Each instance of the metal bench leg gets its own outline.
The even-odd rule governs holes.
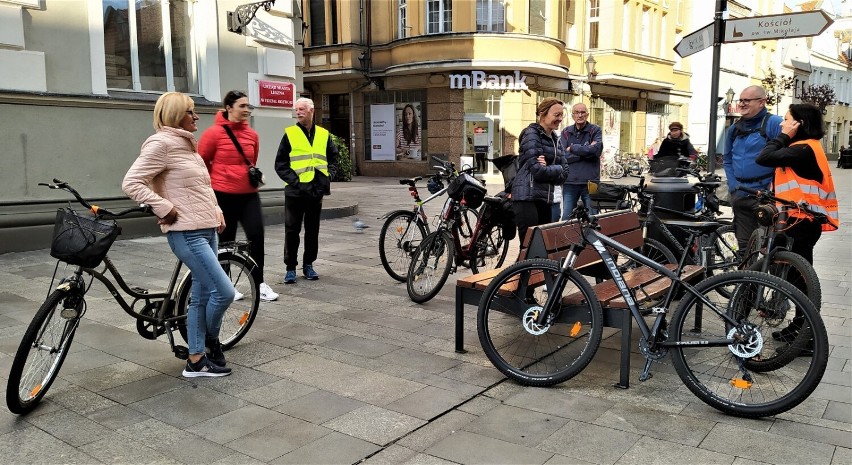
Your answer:
[[[620,368],[620,379],[618,383],[613,386],[623,389],[629,388],[630,362],[631,335],[632,329],[632,320],[628,314],[626,315],[622,315],[621,355]]]
[[[463,328],[464,326],[463,322],[465,301],[464,300],[464,289],[460,287],[456,287],[456,297],[455,302],[456,306],[455,311],[455,351],[458,353],[466,353],[463,347],[464,343]]]

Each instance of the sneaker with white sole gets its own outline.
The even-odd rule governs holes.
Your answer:
[[[235,290],[234,301],[238,301],[243,299],[244,298],[244,294],[240,292]]]
[[[221,367],[210,362],[205,354],[199,361],[194,363],[188,360],[182,374],[183,377],[191,378],[198,377],[221,377],[231,375],[231,368]]]
[[[279,294],[275,292],[265,283],[261,283],[259,287],[260,295],[260,300],[268,302],[278,300]]]

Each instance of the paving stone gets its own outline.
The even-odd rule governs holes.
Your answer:
[[[320,345],[333,349],[339,350],[360,356],[371,358],[375,358],[393,351],[399,349],[399,346],[385,343],[381,341],[348,335],[342,336],[325,342]]]
[[[271,408],[316,391],[316,388],[285,379],[281,379],[269,384],[236,394],[236,396],[248,401],[264,407]]]
[[[408,461],[418,455],[416,451],[394,444],[392,444],[366,459],[362,463],[365,465],[395,465],[405,463],[409,463]]]
[[[450,435],[462,430],[466,425],[478,418],[477,416],[462,412],[456,411],[452,411],[445,415],[438,418],[405,436],[399,439],[396,444],[421,452]]]
[[[361,407],[365,405],[364,403],[355,399],[344,397],[328,391],[320,390],[315,390],[307,394],[283,403],[277,406],[276,410],[294,417],[308,421],[315,424],[320,424]]]
[[[95,349],[86,349],[76,353],[72,351],[63,363],[61,370],[62,375],[65,376],[117,363],[122,361],[121,359],[105,352]],[[83,346],[80,344],[72,344],[72,349],[76,346]]]
[[[474,396],[484,391],[483,387],[461,382],[438,375],[427,373],[420,371],[413,371],[399,377],[423,384],[450,391],[455,392],[470,397]]]
[[[613,463],[617,460],[639,440],[641,435],[570,420],[564,426],[540,443],[537,448],[569,457],[596,463]]]
[[[823,418],[837,421],[849,424],[852,424],[852,404],[848,403],[830,401],[823,417]]]
[[[332,433],[332,430],[295,418],[284,415],[282,419],[261,429],[225,444],[227,447],[264,462],[268,462],[300,447]]]
[[[360,400],[366,403],[382,406],[387,405],[421,389],[426,386],[419,383],[373,371],[364,370],[353,375],[338,385],[328,388],[332,391],[344,396]],[[375,388],[381,385],[381,389]]]
[[[158,451],[140,444],[123,436],[115,434],[110,434],[97,441],[81,446],[80,450],[106,464],[124,464],[179,465],[183,463]]]
[[[388,409],[426,420],[428,420],[444,413],[468,399],[468,397],[461,394],[429,386],[427,386],[422,389],[391,403],[386,406]]]
[[[831,465],[847,465],[852,463],[852,448],[837,447],[834,454],[832,458]]]
[[[403,348],[384,355],[379,359],[389,362],[409,367],[419,371],[436,374],[442,373],[450,369],[459,365],[459,361],[414,350]]]
[[[179,462],[197,464],[209,463],[224,456],[231,455],[233,451],[217,444],[155,419],[151,419],[134,424],[118,430],[119,434],[138,444],[154,449],[166,456]]]
[[[507,405],[502,405],[494,408],[468,424],[464,429],[471,432],[501,440],[511,442],[528,447],[534,447],[567,423],[568,419]]]
[[[852,445],[849,441],[850,433],[850,429],[842,430],[812,425],[778,419],[774,423],[769,432],[777,435],[799,438],[819,443],[832,444],[842,447]]]
[[[235,439],[251,434],[267,426],[283,420],[284,415],[255,405],[249,405],[196,424],[186,430],[219,444],[224,444]]]
[[[471,464],[543,464],[552,457],[552,453],[539,450],[465,431],[459,431],[445,438],[426,450],[425,453],[458,463]]]
[[[65,382],[59,383],[65,380],[60,380],[55,381],[45,397],[57,405],[71,410],[82,415],[86,415],[92,412],[119,404],[105,397],[70,383]],[[45,403],[43,399],[40,403]]]
[[[416,455],[403,463],[407,465],[451,465],[457,463],[451,461],[442,459],[431,455],[421,453]]]
[[[384,445],[396,439],[425,424],[425,421],[414,417],[371,405],[367,405],[337,417],[323,424],[327,428],[380,445]]]
[[[262,341],[253,341],[247,342],[242,341],[226,352],[226,358],[229,363],[249,367],[254,367],[293,354],[293,350],[273,343]],[[294,344],[299,342],[291,340]]]
[[[270,462],[274,465],[293,464],[316,464],[320,465],[349,464],[358,462],[362,458],[374,453],[380,448],[369,442],[340,433],[333,432],[280,457]]]
[[[116,405],[92,412],[86,415],[90,419],[112,430],[117,430],[150,419],[150,417],[138,411],[122,405]]]
[[[723,424],[717,424],[700,445],[700,448],[726,454],[734,455],[753,460],[769,463],[791,463],[826,464],[830,463],[835,447],[827,444],[800,439]],[[766,447],[765,444],[773,444],[773,447]]]
[[[715,424],[714,422],[677,414],[672,414],[635,406],[618,405],[609,410],[594,421],[597,425],[639,434],[650,437],[690,446],[698,446]]]
[[[613,403],[593,397],[577,394],[564,392],[548,388],[526,388],[510,396],[505,400],[506,404],[528,409],[542,413],[591,422],[598,418],[614,405]]]
[[[138,381],[128,383],[117,387],[101,391],[100,394],[117,402],[125,405],[177,389],[187,386],[187,382],[174,377],[161,374],[158,374]]]
[[[237,409],[246,405],[246,401],[194,384],[130,404],[128,406],[151,417],[177,427],[184,428]],[[219,378],[209,378],[202,381],[214,382]]]
[[[75,464],[87,464],[100,463],[96,458],[66,443],[35,427],[31,427],[9,432],[0,436],[0,455],[4,463],[15,464],[52,463]]]
[[[643,437],[638,441],[614,464],[619,465],[627,465],[634,464],[638,465],[657,464],[691,463],[700,464],[727,464],[732,463],[735,457],[729,455],[686,446],[648,437]]]

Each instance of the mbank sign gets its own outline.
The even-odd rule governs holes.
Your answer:
[[[470,75],[456,74],[449,74],[450,89],[480,89],[519,90],[529,90],[525,82],[526,76],[521,76],[520,72],[516,70],[513,75],[501,75],[487,74],[482,71],[473,71]]]

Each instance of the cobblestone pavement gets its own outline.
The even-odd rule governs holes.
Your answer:
[[[335,184],[327,206],[358,203],[359,218],[371,227],[359,233],[352,226],[353,216],[322,221],[321,252],[315,267],[322,279],[283,285],[283,225],[267,227],[267,280],[281,296],[279,301],[261,304],[259,315],[247,337],[226,354],[235,373],[227,378],[188,380],[180,377],[184,362],[172,356],[164,337],[152,342],[137,336],[135,321],[121,311],[101,284],[95,283],[87,299],[89,307],[60,375],[39,408],[25,417],[0,412],[0,460],[5,463],[359,463],[587,463],[852,464],[852,320],[850,316],[850,271],[852,263],[852,171],[836,170],[834,175],[840,197],[842,230],[825,235],[817,246],[815,264],[823,289],[822,314],[828,328],[831,351],[828,369],[819,387],[804,404],[779,416],[750,421],[720,414],[689,393],[666,360],[655,366],[655,376],[646,382],[637,381],[641,360],[634,342],[629,390],[613,389],[618,373],[618,333],[609,332],[592,364],[576,378],[552,388],[526,388],[504,378],[485,358],[475,333],[475,308],[466,307],[466,354],[453,351],[454,279],[469,273],[466,269],[453,275],[437,298],[422,306],[409,301],[404,284],[389,279],[379,262],[377,245],[382,213],[411,204],[409,194],[391,178],[357,178],[352,183]],[[0,255],[0,371],[5,379],[24,329],[46,294],[54,265],[46,250]],[[117,241],[111,256],[132,284],[159,288],[167,282],[173,258],[163,237]],[[436,215],[441,205],[431,204],[428,211]]]

